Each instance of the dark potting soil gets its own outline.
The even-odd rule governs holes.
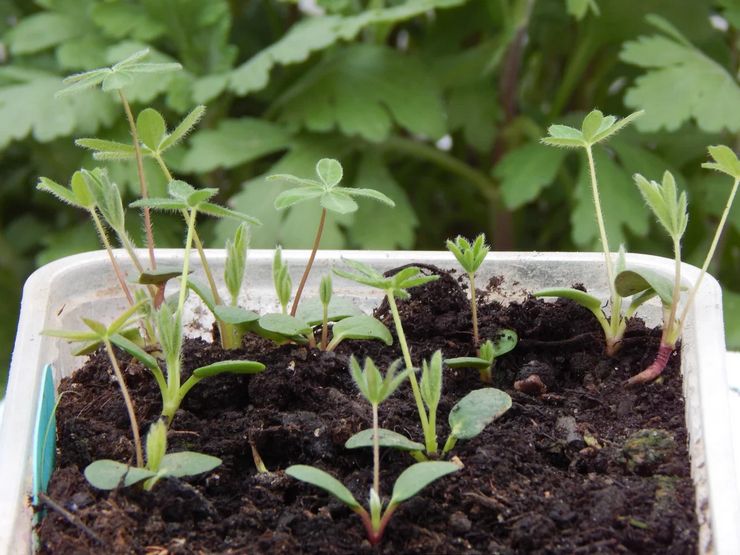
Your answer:
[[[462,461],[464,468],[431,484],[397,510],[377,548],[369,545],[359,518],[327,493],[284,475],[283,469],[292,464],[315,464],[341,480],[364,505],[372,482],[371,450],[345,450],[344,443],[351,435],[371,425],[371,411],[347,373],[349,355],[372,358],[381,370],[401,355],[397,342],[389,348],[378,342],[346,341],[332,354],[293,345],[278,347],[249,336],[241,350],[225,353],[217,345],[194,339],[186,341],[184,371],[225,358],[247,358],[264,362],[268,370],[254,377],[220,376],[200,383],[188,395],[169,430],[169,451],[193,450],[221,457],[223,464],[210,473],[182,480],[164,479],[150,493],[134,487],[104,493],[87,484],[81,471],[94,460],[106,458],[132,462],[133,450],[128,417],[105,355],[99,352],[60,387],[62,395],[57,414],[58,458],[47,496],[67,512],[47,508],[39,532],[42,554],[98,553],[382,554],[597,553],[696,553],[698,537],[693,485],[690,476],[678,354],[673,356],[661,381],[635,389],[624,388],[624,381],[650,363],[659,343],[659,330],[646,329],[640,320],[631,321],[621,351],[612,359],[603,354],[603,335],[591,313],[568,301],[545,302],[530,298],[505,305],[481,300],[479,310],[481,338],[494,337],[501,328],[514,328],[521,340],[515,350],[496,361],[493,384],[511,394],[514,406],[473,440],[459,441],[452,453]],[[446,274],[437,282],[412,290],[412,299],[398,303],[415,364],[441,348],[446,358],[473,355],[469,308],[464,281]],[[143,433],[159,415],[161,400],[153,378],[140,364],[120,354]],[[422,435],[410,387],[406,385],[380,407],[380,425],[419,441]],[[442,444],[448,433],[447,413],[467,392],[482,387],[477,370],[445,370],[443,395],[438,412],[438,436]],[[381,490],[387,497],[397,476],[414,461],[406,454],[385,448],[381,453]],[[545,385],[517,390],[513,384],[534,375]],[[257,473],[251,447],[256,447],[270,473]],[[393,328],[387,305],[383,302],[375,314]]]

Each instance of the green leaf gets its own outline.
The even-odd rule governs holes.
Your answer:
[[[646,203],[666,230],[671,238],[679,240],[684,234],[688,221],[686,193],[678,195],[674,178],[667,170],[664,174],[662,184],[653,181],[649,181],[639,174],[634,175],[636,184]]]
[[[159,112],[151,108],[147,108],[138,114],[136,122],[137,131],[141,142],[151,150],[157,152],[162,141],[166,133],[166,125],[163,117]]]
[[[167,425],[160,418],[151,425],[146,437],[146,468],[151,471],[156,472],[160,467],[162,460],[166,453],[167,447]]]
[[[198,212],[219,218],[230,218],[240,222],[244,222],[256,226],[262,226],[261,220],[234,210],[229,209],[209,202],[205,202],[198,205]]]
[[[209,287],[205,284],[196,279],[188,278],[187,283],[187,287],[195,292],[211,312],[215,314],[217,307],[215,299]]]
[[[114,345],[123,350],[139,361],[150,370],[154,372],[161,371],[158,364],[157,360],[143,349],[127,338],[120,334],[114,334],[110,336],[110,340]]]
[[[625,94],[625,105],[645,109],[646,115],[636,124],[641,131],[656,131],[663,128],[673,132],[690,119],[694,119],[701,129],[710,132],[718,132],[724,129],[734,132],[740,131],[740,112],[726,108],[740,104],[740,88],[735,78],[722,66],[691,44],[666,22],[654,17],[650,22],[665,34],[644,36],[624,44],[620,56],[623,61],[648,69]]]
[[[322,207],[332,212],[335,212],[339,214],[346,214],[354,212],[358,209],[358,204],[347,194],[338,190],[333,190],[323,194],[320,199],[320,203]]]
[[[98,489],[107,490],[111,490],[116,488],[121,484],[124,488],[156,475],[155,473],[147,469],[132,467],[116,461],[105,459],[95,461],[85,468],[84,474],[89,483]]]
[[[418,226],[418,219],[406,192],[398,183],[388,169],[381,155],[376,152],[367,152],[361,159],[354,184],[363,188],[370,188],[382,193],[395,201],[395,208],[383,203],[361,203],[349,232],[351,241],[366,249],[411,249],[415,242],[415,230]],[[345,190],[350,194],[357,189],[349,188]]]
[[[157,474],[160,476],[171,476],[180,477],[191,476],[210,471],[222,464],[221,459],[212,456],[194,452],[185,451],[181,452],[168,454],[163,457]]]
[[[740,161],[734,151],[725,145],[708,146],[709,153],[714,160],[714,163],[703,163],[701,167],[715,170],[726,174],[735,179],[740,179]]]
[[[274,203],[275,209],[282,210],[299,203],[320,197],[324,194],[323,189],[316,186],[305,186],[284,191],[277,196]]]
[[[512,406],[512,400],[508,394],[495,388],[485,388],[472,391],[457,403],[450,412],[448,419],[452,436],[461,439],[470,439],[481,433],[486,426],[506,412]]]
[[[54,12],[42,12],[22,18],[7,34],[6,38],[10,46],[11,52],[16,55],[30,54],[42,51],[65,42],[74,37],[78,36],[83,30],[80,26],[78,21],[66,14]]]
[[[337,160],[329,158],[323,158],[316,163],[316,173],[326,188],[330,189],[336,186],[341,182],[343,174],[343,169],[341,165]]]
[[[658,295],[666,306],[672,306],[673,300],[674,276],[668,277],[660,273],[644,268],[627,270],[619,273],[615,279],[615,286],[618,294],[623,297],[628,297],[642,292],[649,289],[654,290]]]
[[[360,510],[361,506],[355,499],[349,490],[335,478],[324,471],[316,468],[304,465],[293,465],[284,470],[287,475],[320,488],[335,496],[340,501],[354,510]]]
[[[509,209],[516,209],[538,198],[542,191],[553,183],[566,153],[559,149],[553,149],[537,143],[529,143],[508,152],[494,168],[494,176],[501,180],[501,193],[503,201]]]
[[[391,448],[406,451],[424,451],[425,447],[423,444],[412,441],[405,436],[396,432],[379,427],[379,443],[380,447]],[[373,428],[360,431],[349,438],[345,444],[345,448],[349,449],[362,448],[373,448]]]
[[[290,135],[281,126],[262,120],[250,118],[223,119],[215,129],[201,130],[194,134],[190,142],[191,147],[186,154],[182,166],[183,171],[204,173],[219,168],[233,168],[287,148],[290,144]]]
[[[134,208],[139,208],[148,207],[155,210],[170,211],[177,211],[186,210],[189,208],[186,202],[165,198],[149,198],[145,199],[140,199],[129,204],[129,207]]]
[[[247,324],[259,320],[260,316],[255,312],[236,306],[215,305],[213,312],[217,319],[228,324],[234,325]]]
[[[377,143],[389,137],[395,123],[412,133],[438,140],[446,131],[441,92],[421,62],[411,55],[401,55],[389,48],[377,45],[364,44],[351,46],[330,54],[294,85],[284,100],[274,106],[279,110],[281,120],[320,133],[337,127],[341,133],[348,136],[358,136]]]
[[[133,145],[126,144],[113,141],[91,138],[83,138],[75,140],[75,144],[81,147],[92,150],[94,159],[99,160],[130,160],[135,158],[135,151]],[[147,155],[144,152],[142,154]]]
[[[266,331],[272,332],[289,337],[311,334],[312,328],[304,322],[286,314],[267,314],[260,317],[259,322],[259,326]]]
[[[434,481],[444,476],[460,469],[460,466],[452,462],[436,461],[429,461],[414,464],[403,471],[396,481],[394,485],[392,497],[389,503],[389,507],[397,505],[407,500],[415,495],[422,489]]]
[[[40,177],[36,187],[38,190],[47,192],[51,194],[61,201],[76,207],[84,208],[80,203],[72,190],[65,187],[46,177]]]
[[[513,350],[516,346],[518,342],[518,335],[514,330],[508,329],[502,329],[493,341],[486,341],[486,345],[490,343],[491,347],[491,351],[494,359],[499,357]]]
[[[225,245],[226,255],[226,259],[224,269],[224,281],[231,297],[232,304],[236,304],[244,279],[249,241],[249,229],[247,223],[241,223],[235,232],[233,240],[228,238]]]
[[[182,272],[182,267],[161,265],[155,270],[147,270],[139,275],[137,283],[148,285],[160,285],[174,278],[181,276]]]
[[[487,370],[491,365],[491,361],[477,357],[457,357],[449,359],[445,359],[445,363],[451,368],[471,368],[481,370]]]
[[[192,130],[202,118],[206,110],[205,106],[200,105],[195,107],[180,123],[171,133],[166,136],[159,146],[160,152],[163,152],[182,141]]]
[[[265,370],[265,365],[258,362],[245,360],[233,361],[221,361],[197,368],[193,371],[193,375],[201,379],[218,375],[223,373],[242,374],[254,374],[259,373]]]
[[[592,110],[583,120],[581,128],[582,135],[587,142],[592,143],[594,137],[601,128],[604,117],[601,111],[597,110]]]
[[[545,288],[534,293],[533,296],[538,297],[556,297],[569,299],[586,308],[592,312],[601,312],[601,300],[598,298],[585,292],[576,289],[568,288]]]
[[[362,314],[348,317],[337,322],[333,325],[332,330],[333,337],[331,343],[335,345],[346,339],[375,339],[383,341],[387,345],[392,345],[393,339],[387,327],[381,322],[371,316]]]
[[[323,305],[320,299],[315,297],[302,300],[297,311],[296,316],[299,320],[306,322],[309,326],[315,326],[323,323]],[[335,322],[354,316],[364,314],[350,299],[332,296],[328,309],[328,321]]]
[[[442,352],[438,349],[427,363],[426,359],[422,361],[422,373],[420,383],[420,390],[423,401],[429,409],[429,414],[436,414],[442,391]]]
[[[568,13],[578,20],[582,20],[588,12],[590,9],[596,17],[601,14],[596,0],[567,0],[566,5]]]
[[[125,88],[133,82],[134,78],[132,74],[125,71],[119,71],[114,73],[109,73],[103,80],[101,85],[103,92],[117,91]]]

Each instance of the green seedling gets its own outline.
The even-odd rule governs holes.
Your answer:
[[[626,319],[622,316],[621,299],[616,290],[614,283],[616,272],[608,241],[601,203],[592,147],[598,143],[602,142],[622,129],[641,115],[642,111],[634,113],[618,121],[615,116],[604,116],[600,110],[593,110],[584,118],[580,130],[575,128],[563,125],[552,125],[548,128],[549,136],[542,139],[542,143],[556,147],[585,149],[587,156],[593,201],[602,249],[604,254],[611,301],[611,314],[607,317],[602,313],[600,300],[597,312],[592,299],[594,298],[574,289],[550,289],[538,292],[534,296],[556,296],[568,298],[584,306],[595,314],[605,333],[606,351],[609,356],[614,355],[619,349],[626,326]]]
[[[148,198],[148,190],[143,167],[143,161],[136,123],[124,90],[129,85],[133,82],[137,75],[153,73],[157,74],[179,70],[183,67],[178,63],[151,63],[141,62],[149,55],[149,49],[144,49],[109,67],[100,68],[69,76],[64,81],[67,87],[59,91],[57,95],[73,93],[100,85],[104,92],[116,92],[123,106],[133,140],[133,144],[142,199]],[[148,206],[144,206],[144,214],[145,230],[151,268],[156,269],[156,261],[154,255],[154,242],[150,215]]]
[[[731,149],[723,145],[708,147],[713,162],[703,163],[703,167],[724,173],[733,179],[733,185],[696,283],[690,290],[683,308],[679,307],[681,295],[681,240],[688,222],[687,201],[685,191],[678,194],[674,178],[670,172],[665,172],[661,183],[647,180],[639,174],[635,176],[635,182],[649,208],[672,240],[675,264],[674,275],[670,278],[645,269],[629,268],[616,276],[616,290],[622,295],[659,296],[663,306],[664,319],[660,345],[655,360],[644,370],[628,380],[628,386],[650,382],[661,375],[680,337],[690,308],[714,254],[736,195],[740,176],[740,161]]]
[[[71,342],[83,342],[87,344],[103,344],[111,364],[115,376],[120,388],[128,414],[132,431],[137,466],[143,466],[143,456],[138,423],[134,407],[114,350],[113,345],[126,349],[124,345],[131,346],[148,356],[144,351],[124,335],[133,323],[137,312],[144,301],[131,306],[125,311],[108,326],[92,319],[81,318],[90,331],[43,330],[42,334],[65,339]]]
[[[286,469],[286,474],[295,478],[323,489],[333,495],[360,516],[365,527],[368,539],[372,545],[379,543],[391,517],[401,503],[416,495],[419,491],[434,481],[446,475],[459,470],[460,466],[454,463],[441,461],[415,463],[405,470],[396,480],[391,497],[384,511],[380,487],[380,431],[378,421],[378,409],[381,403],[393,394],[407,376],[411,375],[412,370],[408,369],[398,373],[399,361],[391,365],[384,378],[371,359],[367,358],[363,369],[353,356],[350,360],[351,374],[362,395],[371,403],[373,415],[372,441],[373,445],[373,484],[370,490],[369,501],[369,511],[362,506],[344,485],[325,471],[307,465],[295,465]]]
[[[468,276],[470,284],[471,300],[471,309],[473,332],[473,344],[477,348],[479,344],[479,340],[475,278],[474,280],[475,273],[480,267],[489,251],[489,247],[485,242],[485,234],[480,234],[472,244],[462,236],[457,236],[454,241],[448,240],[446,243],[447,249],[451,251]]]
[[[348,214],[356,211],[358,206],[353,197],[363,197],[370,198],[388,205],[394,208],[395,203],[385,195],[373,189],[340,187],[339,184],[343,176],[343,168],[337,160],[325,158],[318,161],[315,171],[319,180],[301,178],[286,174],[269,175],[268,179],[285,181],[297,185],[297,187],[283,192],[275,198],[275,209],[282,210],[297,204],[314,199],[318,199],[322,208],[320,219],[309,259],[300,281],[291,309],[291,316],[296,315],[301,296],[319,247],[328,210],[340,214]]]
[[[348,271],[334,268],[334,273],[349,280],[374,288],[382,290],[385,294],[389,304],[393,318],[397,336],[400,344],[407,370],[412,370],[413,365],[397,306],[395,298],[406,299],[411,298],[407,289],[437,280],[440,277],[436,275],[428,276],[423,275],[418,267],[408,267],[389,277],[385,277],[368,265],[360,262],[344,259],[345,264],[350,267],[352,271]],[[436,433],[430,426],[418,382],[414,373],[410,371],[409,378],[424,434],[426,450],[430,452],[436,452]]]
[[[503,391],[493,388],[484,388],[470,392],[453,407],[448,416],[450,431],[441,453],[445,455],[456,445],[457,441],[471,439],[481,433],[486,426],[505,413],[512,405],[511,397]],[[408,451],[417,460],[426,460],[427,456],[437,456],[436,420],[438,407],[442,392],[442,352],[437,350],[429,361],[423,360],[420,388],[423,401],[426,408],[429,427],[434,435],[433,448],[414,442],[400,434],[387,430],[381,430],[378,440],[381,446]],[[352,436],[344,446],[348,448],[370,447],[375,437],[369,436],[368,430],[364,430]],[[422,450],[426,449],[426,455]]]
[[[279,245],[275,250],[272,269],[273,277],[273,282],[277,297],[280,304],[282,313],[287,315],[287,307],[289,303],[292,291],[292,280],[288,271],[287,265],[282,258],[282,250]]]
[[[159,420],[151,426],[146,439],[146,465],[131,466],[115,461],[107,459],[95,461],[85,468],[84,474],[89,483],[98,489],[111,490],[120,487],[127,487],[143,481],[143,489],[149,492],[160,479],[168,477],[183,477],[195,475],[210,471],[223,463],[219,458],[195,452],[187,451],[167,454],[167,427],[163,421]]]
[[[322,307],[322,326],[320,347],[322,351],[327,349],[329,316],[329,307],[333,291],[331,275],[322,277],[319,289],[319,297]]]
[[[114,337],[114,344],[138,360],[151,371],[159,387],[163,403],[162,414],[170,424],[183,399],[192,388],[203,379],[225,373],[238,374],[254,374],[264,371],[265,367],[262,363],[246,360],[237,360],[223,361],[196,368],[185,382],[181,383],[182,366],[181,356],[183,336],[181,314],[180,310],[173,312],[166,302],[157,312],[157,334],[164,358],[166,371],[163,372],[157,359],[137,345],[121,337]]]
[[[473,368],[479,370],[481,382],[492,383],[492,370],[497,358],[513,350],[518,342],[518,337],[515,331],[508,329],[501,330],[495,341],[488,340],[481,345],[477,357],[461,357],[446,359],[445,362],[450,368]]]

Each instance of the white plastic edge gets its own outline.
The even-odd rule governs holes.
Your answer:
[[[724,356],[724,337],[719,284],[710,276],[706,276],[691,312],[684,332],[682,357],[692,471],[697,490],[697,513],[700,523],[700,552],[733,555],[740,553],[740,493],[732,449],[728,388]],[[39,269],[26,281],[12,360],[0,436],[0,554],[25,554],[31,551],[30,521],[31,511],[29,506],[31,437],[38,394],[40,372],[50,355],[41,352],[54,352],[53,340],[39,335],[41,329],[55,321],[57,306],[52,306],[48,300],[52,291],[56,297],[65,296],[65,288],[78,293],[85,288],[85,282],[110,279],[106,253],[99,251],[64,258]],[[495,253],[489,255],[481,271],[490,275],[507,274],[503,267],[516,274],[519,287],[567,286],[579,280],[597,295],[606,293],[602,255],[598,253]],[[340,257],[362,260],[383,269],[410,262],[424,262],[455,268],[451,254],[444,252],[319,251],[312,278]],[[253,250],[249,253],[247,287],[258,289],[258,296],[273,288],[269,279],[272,251]],[[628,254],[627,263],[669,272],[673,272],[673,261],[648,255]],[[117,289],[111,286],[85,292],[85,302],[121,297]],[[308,257],[308,251],[284,251],[294,277]],[[177,262],[180,250],[160,250],[157,259],[163,264]],[[216,267],[223,267],[224,251],[208,250],[209,261]],[[697,268],[684,264],[682,271],[687,281],[693,284],[700,273]],[[547,283],[528,283],[528,278],[544,268],[548,269]],[[335,288],[349,294],[356,286],[337,278]],[[118,310],[125,305],[119,298]],[[364,290],[358,293],[364,297],[369,293]],[[514,285],[508,279],[504,286]],[[76,272],[78,281],[71,279]],[[55,380],[60,379],[58,368]],[[192,261],[197,269],[195,256]]]

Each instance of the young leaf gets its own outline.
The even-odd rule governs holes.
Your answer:
[[[362,315],[363,313],[353,302],[346,298],[332,296],[329,303],[328,312],[328,320],[331,322],[337,322],[351,316]],[[320,298],[310,298],[303,301],[297,310],[296,317],[311,326],[315,326],[321,324],[323,320],[323,306]]]
[[[392,497],[389,503],[389,508],[397,505],[407,500],[415,495],[422,489],[434,481],[461,468],[458,464],[442,461],[429,461],[414,464],[403,471],[396,481],[394,485]]]
[[[330,304],[332,296],[332,283],[331,274],[323,276],[320,283],[319,292],[319,299],[322,307],[327,307],[327,310]]]
[[[234,235],[233,240],[229,239],[226,242],[226,259],[224,273],[224,280],[232,300],[232,304],[236,304],[244,277],[249,239],[249,230],[246,223],[242,223],[237,228]]]
[[[409,440],[408,438],[396,432],[382,428],[378,429],[380,447],[392,448],[405,451],[424,451],[425,447],[423,444]],[[362,448],[373,448],[373,436],[374,430],[371,428],[360,431],[349,438],[345,444],[345,448],[349,449]]]
[[[674,280],[673,276],[668,277],[649,269],[644,268],[627,270],[619,273],[615,279],[615,285],[618,294],[623,297],[627,297],[650,290],[654,291],[661,299],[666,306],[670,306],[673,302],[673,294]]]
[[[121,486],[126,487],[157,475],[148,469],[132,467],[116,461],[106,459],[95,461],[85,468],[84,474],[89,483],[98,489],[107,490],[111,490]]]
[[[421,395],[430,412],[435,414],[441,397],[442,387],[442,354],[441,350],[437,350],[433,355],[429,362],[422,360],[422,374],[420,384]]]
[[[328,190],[339,184],[343,176],[343,169],[341,165],[336,159],[324,158],[318,161],[316,165],[316,174]]]
[[[711,169],[727,174],[734,179],[740,179],[740,161],[734,151],[725,145],[717,145],[713,146],[709,146],[708,150],[714,162],[703,163],[702,168]]]
[[[393,339],[388,329],[383,323],[371,316],[363,314],[349,317],[336,322],[332,328],[333,337],[330,345],[330,349],[346,339],[377,339],[382,341],[387,345],[393,344]]]
[[[223,361],[214,363],[198,368],[193,371],[193,375],[201,379],[218,375],[223,373],[240,374],[254,374],[259,373],[265,370],[265,365],[258,362],[246,360],[240,360],[236,361]]]
[[[536,297],[557,297],[569,299],[575,302],[594,313],[598,312],[601,313],[601,300],[598,298],[585,292],[576,289],[568,288],[548,288],[537,291],[532,295]]]
[[[248,324],[259,320],[260,316],[255,312],[236,306],[215,305],[212,312],[217,319],[227,324],[236,325]]]
[[[259,326],[266,331],[276,333],[288,337],[293,337],[302,335],[306,335],[312,332],[312,327],[297,318],[284,314],[267,314],[260,317],[259,322]]]
[[[198,123],[205,113],[206,107],[201,105],[195,107],[181,122],[178,126],[159,143],[159,151],[163,152],[181,141]]]
[[[182,272],[182,269],[176,266],[158,265],[157,270],[147,270],[139,275],[137,283],[147,285],[160,285],[176,277],[181,276]]]
[[[166,453],[167,447],[167,426],[161,419],[153,423],[150,428],[146,438],[146,468],[151,471],[156,472],[159,470],[162,460]]]
[[[449,359],[445,359],[445,364],[454,369],[461,368],[471,368],[480,370],[484,370],[490,368],[491,364],[490,360],[480,357],[457,357]]]
[[[485,234],[480,234],[472,244],[461,236],[457,236],[454,241],[447,240],[446,245],[448,250],[450,250],[463,268],[468,274],[472,274],[476,272],[484,260],[490,249],[485,243]]]
[[[335,496],[340,501],[355,511],[363,510],[361,506],[355,499],[349,490],[335,478],[324,471],[310,466],[302,465],[293,465],[284,470],[287,475],[320,488]]]
[[[93,151],[93,158],[96,160],[130,160],[135,158],[135,150],[133,145],[100,139],[92,138],[80,138],[75,141],[76,145]],[[145,156],[149,153],[145,151],[141,154]]]
[[[488,340],[481,347],[481,355],[485,358],[490,357],[492,360],[511,351],[516,347],[518,340],[518,336],[514,330],[508,329],[500,330],[494,341]]]
[[[649,181],[639,174],[634,175],[636,184],[645,201],[658,220],[672,238],[677,240],[683,236],[688,222],[687,201],[685,191],[678,195],[675,181],[672,174],[666,170],[663,176],[662,185],[654,181]]]
[[[470,439],[480,434],[488,424],[505,413],[512,406],[512,401],[509,395],[502,391],[494,388],[485,388],[472,391],[457,403],[450,412],[448,419],[451,430],[450,434],[458,439]]]
[[[110,336],[110,340],[114,345],[123,350],[136,359],[153,372],[162,372],[156,359],[132,341],[120,334],[114,334]]]
[[[355,357],[351,355],[350,360],[350,374],[363,395],[371,404],[378,405],[394,393],[403,381],[407,378],[410,371],[406,370],[399,373],[398,370],[401,365],[401,360],[395,360],[388,368],[384,378],[372,360],[368,356],[365,360],[364,368],[361,368]]]
[[[158,473],[159,476],[169,476],[180,477],[191,476],[210,471],[222,464],[222,460],[216,457],[196,452],[185,451],[165,455],[162,459]]]
[[[153,152],[157,152],[162,141],[166,133],[166,127],[165,120],[159,112],[151,108],[145,108],[138,116],[136,122],[137,131],[141,142]]]

